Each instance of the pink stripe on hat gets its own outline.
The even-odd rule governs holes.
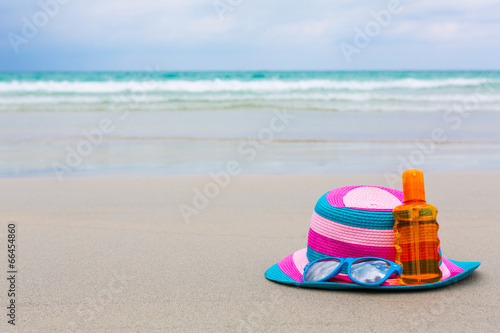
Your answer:
[[[293,253],[282,260],[278,263],[278,266],[284,273],[297,282],[302,282],[302,273],[299,272],[295,263],[293,259]]]
[[[330,256],[341,257],[364,257],[362,256],[379,257],[393,261],[394,261],[396,256],[396,251],[393,245],[384,247],[359,245],[344,242],[332,239],[319,234],[310,228],[308,239],[308,246],[313,250]]]
[[[310,228],[319,234],[325,237],[347,243],[370,246],[390,247],[394,246],[395,236],[393,229],[369,229],[349,226],[326,219],[314,212],[313,213]]]
[[[304,271],[305,266],[309,263],[309,261],[307,257],[307,247],[303,249],[298,251],[293,254],[293,260],[297,269],[300,273],[302,276]]]
[[[442,262],[448,268],[450,275],[449,277],[452,277],[461,273],[465,270],[460,267],[459,267],[446,258],[444,258],[443,257]],[[443,275],[443,279],[445,278]]]
[[[328,282],[339,282],[344,283],[357,284],[351,280],[347,274],[344,274],[340,273],[333,278],[328,280]],[[396,286],[400,285],[398,279],[396,278],[392,278],[388,279],[383,283],[379,286]]]
[[[441,279],[446,279],[450,277],[451,275],[451,274],[448,268],[444,262],[442,261],[440,266],[439,267],[441,271],[442,275]]]

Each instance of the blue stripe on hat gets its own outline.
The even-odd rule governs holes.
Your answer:
[[[345,225],[369,229],[393,229],[395,221],[392,212],[382,211],[374,211],[360,210],[351,208],[339,207],[334,207],[329,204],[326,198],[326,194],[324,194],[318,201],[314,209],[317,214],[326,219]]]

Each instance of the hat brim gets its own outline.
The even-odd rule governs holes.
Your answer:
[[[460,262],[444,258],[440,267],[443,274],[442,281],[427,284],[407,285],[399,285],[395,279],[392,279],[380,286],[365,286],[356,284],[350,281],[326,282],[302,282],[302,273],[305,266],[308,262],[306,255],[306,248],[294,253],[284,259],[271,267],[265,273],[265,277],[272,281],[302,287],[338,290],[341,289],[384,289],[397,290],[420,289],[429,289],[442,287],[459,281],[467,277],[476,269],[480,266],[481,262]]]

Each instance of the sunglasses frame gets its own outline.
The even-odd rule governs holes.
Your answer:
[[[397,275],[401,275],[403,270],[401,265],[386,259],[377,257],[364,257],[352,258],[350,257],[344,258],[328,256],[313,261],[309,263],[305,266],[304,271],[302,278],[304,283],[308,283],[323,282],[332,278],[340,273],[343,267],[346,263],[348,264],[347,273],[350,279],[357,284],[367,286],[375,286],[379,285],[383,283],[391,276],[395,273],[397,273]],[[364,259],[380,260],[389,264],[390,268],[386,275],[382,279],[377,282],[373,283],[367,283],[359,281],[355,279],[351,276],[351,266],[354,262]],[[318,262],[327,260],[329,259],[334,259],[340,261],[339,265],[330,273],[324,278],[314,281],[305,281],[304,279],[307,272],[310,267],[314,264]]]

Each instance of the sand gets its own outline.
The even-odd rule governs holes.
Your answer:
[[[500,214],[499,194],[500,173],[426,174],[428,201],[439,208],[440,235],[444,254],[451,259],[483,262],[478,270],[465,280],[442,289],[414,292],[324,291],[285,286],[266,280],[263,272],[285,256],[305,246],[310,217],[316,201],[322,194],[335,187],[355,184],[388,185],[383,175],[237,176],[203,209],[188,222],[180,214],[179,205],[192,203],[194,187],[200,189],[211,179],[207,176],[193,176],[127,179],[117,178],[67,179],[61,183],[52,178],[0,179],[0,260],[3,272],[7,272],[6,253],[7,222],[17,222],[18,257],[17,314],[15,330],[8,324],[4,313],[0,331],[38,332],[63,331],[128,332],[272,331],[287,332],[379,332],[494,331],[498,328],[500,289],[497,280],[500,274],[499,256]],[[2,307],[6,313],[8,284],[4,281],[0,289]]]

